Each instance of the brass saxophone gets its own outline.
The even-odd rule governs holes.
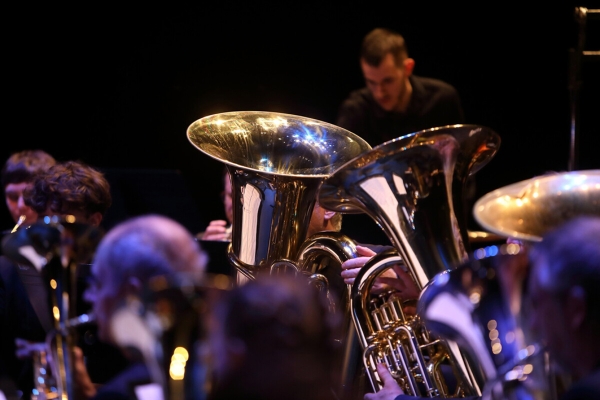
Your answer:
[[[486,164],[496,152],[500,143],[499,135],[487,128],[473,125],[456,125],[421,131],[386,142],[359,156],[336,171],[323,183],[319,196],[319,204],[326,209],[348,213],[364,212],[371,216],[384,230],[397,252],[385,253],[375,257],[365,265],[355,280],[351,294],[352,316],[364,351],[363,361],[374,390],[379,390],[382,384],[375,368],[379,362],[385,363],[406,393],[417,396],[449,397],[481,394],[482,383],[477,374],[478,366],[468,364],[455,343],[437,338],[425,329],[419,316],[405,316],[402,311],[402,300],[397,294],[385,295],[372,302],[372,287],[378,275],[394,264],[404,264],[418,289],[422,290],[437,273],[453,268],[467,258],[468,247],[465,210],[462,195],[467,178]],[[443,377],[442,364],[451,367],[458,383],[454,389],[448,387]]]

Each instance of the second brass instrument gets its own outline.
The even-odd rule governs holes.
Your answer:
[[[393,252],[375,257],[365,265],[355,280],[351,295],[353,318],[364,349],[363,360],[374,390],[383,387],[376,370],[376,364],[384,362],[406,393],[417,396],[448,397],[480,394],[483,383],[477,373],[478,367],[467,364],[455,343],[431,337],[417,316],[411,317],[402,315],[401,299],[394,295],[372,302],[371,290],[377,276],[393,264],[404,263],[418,290],[423,289],[436,274],[454,267],[466,259],[468,250],[468,239],[466,227],[466,212],[463,201],[463,188],[468,177],[485,165],[497,151],[500,143],[499,135],[487,128],[473,125],[456,125],[420,131],[382,144],[363,154],[340,168],[325,181],[320,191],[319,202],[323,208],[345,213],[365,212],[382,227],[399,254]],[[451,365],[459,384],[453,391],[447,387],[440,369],[441,364]]]

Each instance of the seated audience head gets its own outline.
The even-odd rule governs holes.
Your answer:
[[[98,247],[92,267],[89,287],[83,296],[92,304],[92,310],[97,320],[99,337],[105,341],[112,341],[110,331],[110,319],[114,312],[122,306],[127,298],[140,295],[147,286],[151,278],[160,276],[171,277],[184,275],[197,283],[202,279],[207,259],[205,254],[188,231],[180,223],[163,216],[150,215],[133,218],[112,228],[102,240]]]
[[[37,175],[31,188],[27,189],[25,193],[25,203],[41,216],[46,215],[74,215],[77,221],[89,224],[93,226],[99,226],[104,215],[112,203],[109,183],[101,172],[81,162],[69,161],[54,165],[42,173]]]
[[[533,332],[547,348],[552,358],[563,371],[572,374],[576,378],[581,378],[600,365],[600,344],[597,340],[600,334],[600,217],[585,217],[571,220],[562,226],[544,235],[543,240],[534,246],[530,255],[532,266],[529,282],[529,294],[531,302],[531,325]]]
[[[328,304],[323,293],[308,285],[306,279],[282,276],[266,276],[231,290],[212,308],[213,315],[210,333],[216,381],[216,398],[259,398],[263,399],[300,398],[322,399],[331,397],[332,375],[336,370],[337,347],[334,340],[338,332],[338,315],[328,311]]]
[[[41,150],[25,150],[13,154],[8,158],[3,167],[1,175],[2,185],[4,191],[6,204],[11,216],[16,224],[21,216],[25,216],[25,220],[21,223],[29,224],[34,223],[37,219],[37,213],[24,203],[23,192],[31,183],[39,172],[44,171],[56,163],[55,159],[47,153]]]
[[[404,111],[412,92],[409,78],[414,68],[415,61],[409,57],[404,39],[400,34],[387,29],[377,28],[365,35],[362,43],[360,55],[360,64],[367,87],[378,104],[386,111]]]

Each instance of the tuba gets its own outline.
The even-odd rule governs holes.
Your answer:
[[[404,391],[413,396],[448,397],[479,394],[482,383],[477,378],[474,368],[467,363],[455,343],[435,338],[425,329],[419,316],[404,315],[402,308],[404,300],[396,294],[384,294],[374,299],[371,294],[376,278],[393,264],[404,264],[418,290],[422,290],[437,273],[451,269],[466,259],[468,248],[465,210],[462,193],[468,177],[476,172],[488,162],[498,149],[500,142],[499,136],[488,128],[472,125],[455,125],[421,131],[386,142],[361,155],[337,170],[323,183],[319,196],[319,202],[324,208],[347,213],[365,212],[381,226],[396,250],[380,254],[368,262],[360,271],[351,290],[352,317],[363,349],[363,359],[373,390],[380,390],[382,385],[375,367],[380,362],[385,363]],[[455,388],[449,388],[443,377],[442,369],[451,368],[458,383]]]
[[[479,365],[486,382],[483,393],[483,399],[541,399],[553,396],[552,374],[547,371],[547,363],[543,349],[530,334],[526,323],[525,282],[528,276],[529,264],[525,247],[513,244],[498,246],[490,246],[476,250],[469,261],[453,271],[437,275],[423,292],[419,300],[419,312],[430,330],[460,343],[470,358]],[[545,233],[572,218],[588,215],[600,217],[600,170],[588,170],[540,176],[503,187],[487,194],[476,202],[473,209],[474,216],[483,227],[501,236],[521,239],[527,243],[538,242]]]
[[[248,111],[217,114],[200,119],[191,124],[187,132],[189,141],[202,152],[226,165],[232,181],[233,218],[231,243],[228,250],[230,262],[242,277],[253,280],[262,273],[273,274],[290,271],[306,276],[309,283],[328,294],[330,309],[343,309],[348,316],[348,293],[339,273],[340,266],[347,259],[356,257],[355,242],[339,232],[319,233],[307,239],[309,222],[322,182],[338,168],[372,147],[357,135],[337,126],[309,118],[281,113]],[[340,340],[344,346],[340,387],[333,389],[339,393],[349,393],[359,371],[353,367],[358,359],[354,350],[356,342],[351,320],[347,318],[342,329],[347,336]],[[341,306],[331,297],[331,283],[340,282],[344,289],[338,293]]]
[[[241,275],[254,280],[258,274],[290,269],[301,272],[303,267],[298,264],[298,253],[306,237],[311,216],[321,184],[334,170],[370,148],[368,144],[355,134],[334,125],[304,117],[280,113],[247,111],[223,113],[205,117],[192,123],[187,130],[188,140],[202,152],[226,165],[232,180],[233,219],[231,244],[229,248],[229,260]]]

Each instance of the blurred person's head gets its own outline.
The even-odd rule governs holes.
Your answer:
[[[34,223],[37,219],[37,213],[24,203],[23,193],[25,189],[29,187],[37,174],[46,170],[56,163],[55,159],[47,153],[41,150],[25,150],[12,154],[7,160],[2,168],[1,177],[7,207],[11,216],[16,224],[21,216],[25,216],[24,224],[29,224]]]
[[[232,290],[212,308],[213,315],[210,333],[211,350],[214,355],[217,398],[228,398],[232,396],[243,396],[247,398],[277,399],[284,398],[309,398],[314,399],[329,398],[335,370],[338,349],[335,340],[339,326],[338,315],[328,311],[328,303],[323,293],[310,286],[305,279],[288,276],[264,276]]]
[[[584,376],[600,363],[600,345],[597,339],[600,335],[600,218],[588,216],[574,219],[543,236],[543,240],[532,248],[530,256],[531,262],[531,273],[528,286],[531,305],[531,313],[530,322],[533,333],[547,348],[552,358],[562,370],[577,377]]]
[[[32,186],[25,191],[25,203],[29,206],[39,215],[75,215],[76,221],[96,226],[100,224],[104,215],[110,206],[112,201],[109,183],[101,172],[81,162],[69,161],[54,165],[36,176]]]
[[[193,237],[180,223],[163,216],[149,215],[136,218],[123,222],[111,229],[99,244],[91,270],[90,284],[84,295],[86,300],[91,303],[93,313],[97,320],[99,337],[105,341],[112,341],[110,330],[110,320],[116,310],[123,306],[125,300],[131,296],[139,297],[152,278],[160,276],[168,278],[178,275],[185,276],[197,283],[202,279],[207,261],[207,257]]]

